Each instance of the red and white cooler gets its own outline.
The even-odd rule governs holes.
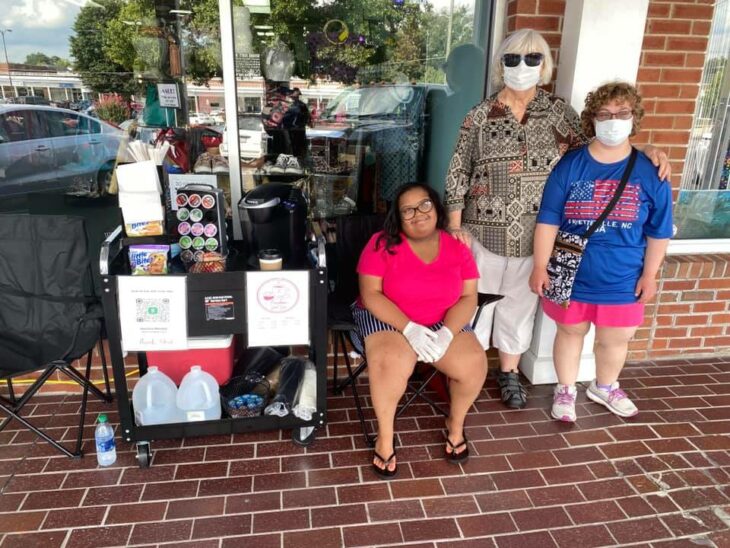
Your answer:
[[[219,385],[223,385],[230,379],[234,364],[234,335],[225,335],[223,336],[199,337],[192,337],[188,339],[188,349],[184,350],[158,351],[147,351],[147,358],[148,366],[156,366],[179,386],[183,378],[193,365],[200,365],[203,370],[209,373],[215,378]]]

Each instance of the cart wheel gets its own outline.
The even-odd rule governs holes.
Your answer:
[[[137,457],[138,463],[140,468],[149,468],[151,463],[151,451],[149,442],[137,443]]]
[[[308,427],[296,428],[292,430],[292,441],[296,444],[305,447],[310,445],[315,440],[316,434],[316,430],[314,426]]]

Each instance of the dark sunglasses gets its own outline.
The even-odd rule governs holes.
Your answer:
[[[502,56],[503,66],[512,68],[518,66],[523,58],[526,65],[530,67],[538,67],[542,62],[544,57],[542,53],[533,52],[528,54],[507,53]]]

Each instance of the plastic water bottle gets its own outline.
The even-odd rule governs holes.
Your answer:
[[[177,406],[184,416],[187,422],[210,420],[220,419],[222,411],[218,384],[213,376],[202,370],[201,366],[193,365],[183,379],[177,393]]]
[[[98,421],[95,431],[95,439],[97,455],[97,461],[100,466],[108,466],[112,464],[116,461],[116,450],[113,429],[109,423],[106,414],[99,414]]]
[[[136,425],[149,425],[179,422],[185,420],[180,415],[176,406],[177,387],[172,380],[155,366],[150,366],[146,374],[142,376],[134,388],[132,396]]]

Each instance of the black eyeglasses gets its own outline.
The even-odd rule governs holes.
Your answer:
[[[594,118],[597,121],[606,121],[610,120],[614,118],[622,120],[630,120],[633,116],[633,112],[630,110],[622,110],[616,113],[612,113],[606,110],[602,110],[597,113]]]
[[[517,67],[523,58],[526,65],[530,67],[538,67],[542,62],[545,56],[541,53],[536,52],[532,52],[523,55],[515,53],[505,53],[502,57],[503,66],[512,68]]]
[[[433,202],[429,199],[425,199],[420,202],[414,207],[405,207],[400,209],[400,213],[403,220],[409,220],[415,217],[416,211],[423,213],[428,213],[432,210],[434,206]]]

